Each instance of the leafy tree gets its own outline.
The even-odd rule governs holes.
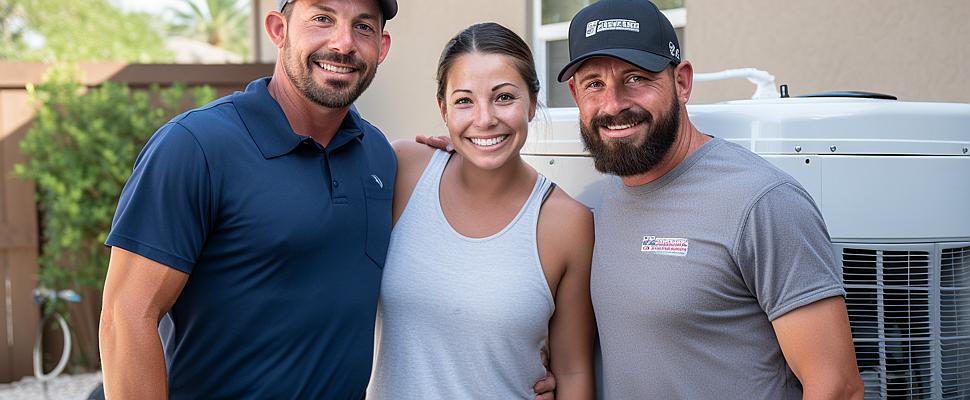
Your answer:
[[[146,13],[129,13],[119,9],[107,0],[0,0],[0,59],[52,62],[70,62],[108,60],[139,62],[153,62],[171,60],[172,56],[165,48],[161,34],[152,27],[156,18]],[[25,40],[27,34],[37,38],[41,45],[30,46]]]
[[[26,50],[26,44],[24,38],[25,30],[19,8],[10,0],[0,0],[0,60],[16,58]]]
[[[244,0],[182,0],[183,9],[170,9],[174,16],[174,20],[170,28],[173,33],[203,41],[213,46],[222,48],[241,55],[245,58],[248,52],[249,32],[249,20],[250,14],[248,6],[249,2]]]
[[[133,90],[124,84],[108,82],[88,90],[79,83],[78,70],[54,67],[42,84],[28,88],[32,98],[37,104],[37,117],[33,126],[19,145],[30,161],[15,166],[15,174],[36,182],[39,205],[43,218],[40,285],[53,288],[102,289],[108,261],[108,252],[103,246],[122,187],[129,177],[137,154],[156,129],[188,106],[198,106],[215,99],[215,90],[207,86],[196,87],[190,91],[183,85],[177,83],[167,88],[152,87],[148,90]]]

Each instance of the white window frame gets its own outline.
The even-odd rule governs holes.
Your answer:
[[[546,77],[547,65],[547,46],[548,42],[568,39],[569,21],[542,25],[542,0],[532,0],[533,18],[532,24],[534,33],[532,43],[535,62],[540,83],[539,100],[548,105],[549,101],[546,89],[547,84],[552,77]],[[685,7],[675,9],[661,10],[671,23],[675,29],[684,28],[687,24],[687,13]]]

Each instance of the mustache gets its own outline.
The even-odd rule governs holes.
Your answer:
[[[612,125],[614,126],[618,125],[635,124],[641,122],[653,123],[653,115],[642,109],[626,109],[615,115],[600,114],[592,118],[589,124],[591,128],[596,129],[600,127]]]
[[[308,60],[310,63],[314,64],[320,61],[327,61],[338,64],[351,66],[353,68],[361,71],[366,70],[366,65],[362,60],[351,54],[343,54],[332,52],[316,52],[311,54]]]

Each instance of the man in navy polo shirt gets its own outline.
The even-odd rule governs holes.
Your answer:
[[[362,399],[370,374],[378,292],[389,234],[396,159],[383,134],[361,118],[350,105],[366,88],[389,50],[390,37],[382,25],[398,11],[395,0],[282,0],[280,10],[268,13],[264,27],[280,52],[273,76],[252,82],[245,90],[176,117],[157,131],[139,155],[132,176],[123,191],[106,244],[113,247],[105,288],[100,337],[105,386],[108,399],[189,399],[244,398],[273,399]],[[173,326],[159,342],[158,324],[167,314]]]

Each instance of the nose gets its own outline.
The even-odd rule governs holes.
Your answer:
[[[476,107],[474,122],[476,128],[485,129],[494,126],[497,122],[491,102],[484,102],[484,103]]]
[[[349,24],[342,24],[334,29],[329,41],[329,47],[331,51],[342,54],[352,54],[355,48],[353,27]]]
[[[626,91],[626,88],[622,85],[608,85],[605,90],[602,100],[602,112],[606,114],[614,116],[630,108],[631,103]]]

